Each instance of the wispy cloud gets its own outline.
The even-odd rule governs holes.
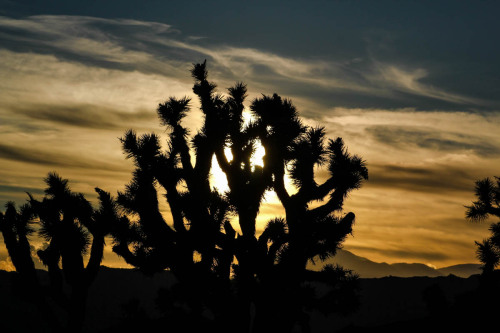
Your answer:
[[[0,16],[0,32],[6,42],[4,47],[16,51],[33,51],[42,54],[56,54],[60,58],[97,67],[130,71],[140,71],[148,74],[155,73],[172,77],[183,78],[188,64],[208,58],[212,61],[211,68],[222,74],[221,81],[228,84],[235,80],[244,80],[254,87],[274,91],[273,85],[279,85],[281,92],[300,96],[301,89],[313,94],[323,95],[323,99],[330,94],[327,104],[352,105],[356,102],[348,94],[356,94],[359,104],[385,104],[389,106],[410,106],[420,98],[433,99],[448,103],[470,107],[486,106],[489,102],[447,91],[439,87],[423,83],[423,79],[433,76],[428,69],[417,67],[403,68],[399,65],[382,62],[372,56],[357,57],[350,61],[339,61],[321,58],[295,58],[253,48],[211,44],[206,41],[199,43],[200,39],[184,35],[167,24],[120,19],[109,19],[75,16],[49,16],[45,15],[16,19]],[[421,102],[421,108],[428,108],[429,101]],[[411,95],[406,97],[400,93]]]
[[[380,84],[391,87],[398,91],[449,102],[461,105],[482,106],[487,106],[488,102],[479,99],[452,93],[431,85],[423,83],[422,81],[431,75],[428,70],[422,68],[404,69],[392,64],[384,63],[376,60],[372,63],[374,64],[375,74],[371,78],[375,84]]]
[[[23,115],[30,119],[41,120],[51,123],[96,129],[121,129],[130,127],[130,124],[138,124],[146,122],[156,122],[156,115],[150,110],[146,111],[128,112],[124,112],[99,105],[85,104],[75,104],[66,106],[49,104],[50,105],[38,104],[31,105],[27,104],[12,106],[9,110],[12,114]]]
[[[429,128],[419,128],[411,125],[403,126],[379,125],[366,128],[366,132],[381,144],[394,146],[400,149],[413,150],[417,147],[445,153],[468,153],[468,152],[482,156],[493,156],[500,157],[500,143],[487,140],[478,133],[476,136],[466,135],[456,132],[436,131]]]
[[[128,171],[130,168],[123,168],[118,165],[109,163],[102,161],[95,160],[90,156],[79,156],[78,151],[71,155],[61,152],[51,152],[50,149],[41,150],[34,148],[28,148],[19,146],[0,144],[0,159],[10,160],[12,161],[30,163],[38,165],[43,165],[51,167],[63,167],[80,168],[88,170],[94,169],[112,171]]]
[[[384,156],[376,155],[371,156],[369,147],[376,146],[390,153],[388,157],[397,152],[401,161],[413,163],[421,163],[432,160],[435,162],[438,157],[442,158],[462,155],[467,158],[472,159],[479,157],[497,158],[500,151],[500,138],[497,125],[500,120],[500,113],[496,112],[488,113],[474,113],[451,111],[418,112],[413,109],[394,109],[396,110],[335,108],[327,112],[321,120],[324,126],[334,135],[350,138],[351,143],[360,149],[365,150],[369,157],[384,161]]]
[[[413,192],[440,194],[446,195],[447,193],[460,191],[466,193],[470,193],[472,189],[472,185],[479,175],[473,173],[469,170],[465,170],[457,166],[441,165],[436,165],[432,166],[428,165],[422,166],[400,165],[383,165],[371,164],[370,169],[371,177],[369,183],[369,187],[389,188],[394,190],[398,189]]]

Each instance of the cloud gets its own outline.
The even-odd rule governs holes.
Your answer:
[[[0,17],[0,26],[10,33],[3,33],[7,39],[17,41],[21,40],[40,47],[47,46],[76,53],[81,53],[112,62],[122,62],[126,59],[137,60],[144,59],[147,53],[126,49],[121,44],[127,45],[124,41],[120,41],[121,34],[139,34],[145,32],[161,35],[179,32],[169,25],[157,22],[148,22],[129,19],[108,19],[84,16],[46,15],[38,15],[23,19],[14,19],[6,17]],[[121,56],[120,52],[127,52]]]
[[[51,123],[96,129],[120,129],[127,128],[132,124],[147,121],[155,122],[157,117],[154,111],[124,112],[98,105],[86,104],[63,105],[25,104],[17,106],[12,106],[9,111],[15,114],[21,114],[32,119],[47,121]]]
[[[19,206],[25,204],[28,199],[27,193],[34,195],[43,196],[44,193],[43,189],[33,186],[28,186],[29,184],[18,185],[14,184],[0,184],[0,211],[4,211],[4,204],[10,201],[14,203]],[[4,241],[0,238],[0,243]],[[6,181],[3,178],[2,181]],[[39,181],[42,179],[36,179]],[[0,257],[1,260],[1,254]]]
[[[359,154],[369,163],[400,164],[434,168],[435,164],[446,164],[464,169],[476,169],[479,173],[493,166],[500,158],[500,139],[497,125],[500,120],[500,112],[479,113],[472,113],[452,111],[444,111],[420,112],[413,109],[399,109],[393,110],[346,108],[333,108],[325,113],[319,120],[325,126],[330,137],[338,136],[343,137],[351,152]]]
[[[384,125],[379,125],[366,128],[366,132],[372,136],[377,142],[388,145],[394,146],[400,149],[413,149],[417,147],[437,151],[450,153],[461,152],[472,152],[483,157],[496,156],[500,156],[500,143],[493,143],[484,139],[478,135],[475,136],[463,134],[458,132],[435,131],[434,129],[409,125],[404,126]]]
[[[370,178],[367,184],[370,187],[378,187],[405,190],[411,192],[419,192],[436,194],[438,193],[442,194],[459,191],[464,192],[470,192],[473,184],[478,175],[465,169],[456,166],[440,165],[411,166],[395,165],[388,164],[384,165],[371,164],[369,169],[370,173]]]
[[[38,188],[21,186],[8,185],[4,184],[0,184],[0,193],[5,192],[13,191],[18,192],[27,192],[35,194],[40,194],[41,196],[44,192],[44,191]]]
[[[379,61],[375,55],[358,55],[350,60],[318,57],[314,58],[295,57],[261,49],[218,44],[208,39],[192,38],[164,23],[121,19],[110,19],[80,16],[39,15],[18,19],[0,16],[0,33],[5,41],[3,47],[18,53],[31,52],[48,55],[53,54],[59,59],[94,67],[127,71],[138,71],[145,74],[156,74],[187,80],[186,71],[191,63],[209,59],[212,73],[220,74],[218,82],[228,86],[235,81],[244,81],[259,92],[274,93],[279,86],[279,93],[293,95],[299,99],[307,97],[318,102],[323,106],[400,107],[416,106],[428,110],[432,105],[447,108],[458,105],[468,108],[475,107],[489,107],[489,102],[451,92],[438,86],[426,84],[422,80],[435,75],[430,70],[409,64],[405,66]]]
[[[28,148],[21,146],[8,145],[4,144],[0,144],[0,158],[18,162],[22,162],[54,167],[65,167],[87,169],[94,169],[119,172],[117,171],[128,171],[128,168],[124,168],[116,165],[101,161],[97,161],[88,156],[80,156],[77,154],[68,154],[60,152],[52,152],[48,149],[42,150],[35,148]]]
[[[4,260],[0,260],[0,270],[9,271],[14,271],[16,270],[15,267],[12,262],[9,256]]]
[[[393,64],[389,64],[374,60],[375,75],[370,78],[376,83],[391,86],[398,91],[430,98],[461,105],[487,106],[487,102],[478,99],[451,93],[437,87],[423,83],[422,80],[430,76],[429,71],[423,68],[415,68],[406,70]]]

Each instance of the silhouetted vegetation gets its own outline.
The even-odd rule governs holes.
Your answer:
[[[494,269],[500,264],[500,222],[495,222],[490,225],[491,236],[481,242],[476,242],[477,248],[476,253],[479,260],[482,264],[482,268],[483,272],[479,280],[479,285],[477,289],[472,292],[465,293],[458,298],[454,306],[452,314],[458,318],[474,318],[474,321],[466,322],[477,329],[491,328],[497,325],[497,315],[500,309],[497,301],[500,296],[500,271]],[[489,216],[500,217],[500,178],[495,177],[495,181],[487,178],[475,182],[475,195],[477,200],[473,202],[471,206],[466,206],[466,217],[471,222],[484,222]]]
[[[342,212],[344,200],[351,191],[359,188],[368,175],[364,160],[348,153],[341,138],[326,140],[324,128],[303,125],[292,102],[275,94],[254,99],[250,106],[251,120],[244,121],[244,102],[247,96],[246,86],[240,82],[228,89],[227,97],[215,92],[216,85],[208,80],[206,63],[194,65],[191,74],[195,81],[193,91],[199,99],[204,118],[203,127],[193,137],[181,122],[190,110],[190,98],[170,98],[158,107],[158,116],[168,132],[167,149],[162,149],[159,136],[152,134],[137,135],[132,129],[121,138],[123,149],[136,166],[132,180],[115,200],[107,193],[96,188],[102,206],[96,211],[82,195],[70,192],[66,181],[51,173],[47,179],[46,197],[40,202],[30,196],[29,203],[18,212],[11,203],[2,219],[2,230],[7,247],[18,272],[28,284],[37,285],[28,240],[31,222],[39,225],[38,234],[48,242],[45,249],[38,251],[38,256],[49,271],[53,299],[69,311],[68,328],[77,332],[82,326],[88,287],[97,273],[102,257],[105,235],[113,236],[113,250],[128,263],[149,275],[169,269],[179,281],[174,287],[160,291],[157,304],[170,328],[213,328],[219,331],[288,332],[295,328],[308,332],[308,311],[348,313],[357,307],[356,289],[357,275],[338,266],[326,266],[323,271],[315,272],[305,269],[309,260],[321,261],[334,255],[352,229],[355,214]],[[256,220],[266,191],[275,191],[286,215],[269,221],[259,236],[256,229]],[[210,174],[214,155],[227,180],[229,190],[222,194],[210,184]],[[128,309],[128,319],[135,322],[146,321],[136,303],[130,303]],[[253,164],[252,158],[259,144],[265,149],[262,166]],[[319,166],[325,166],[328,176],[319,184],[314,174]],[[160,200],[166,200],[171,219],[165,217],[159,209]],[[69,297],[62,292],[63,279],[72,287]],[[286,177],[290,178],[297,191],[292,194],[286,187]],[[90,246],[90,258],[85,268],[83,259]]]
[[[496,182],[488,178],[476,182],[475,193],[477,200],[473,202],[471,206],[467,206],[466,216],[469,221],[474,222],[481,222],[490,216],[494,216],[500,219],[500,178],[495,177]],[[491,236],[481,242],[476,242],[477,246],[477,257],[483,265],[483,272],[486,274],[493,272],[500,262],[500,221],[490,225]]]
[[[95,211],[82,194],[71,192],[65,179],[60,178],[57,174],[50,173],[45,180],[47,185],[46,194],[42,201],[38,201],[31,196],[28,203],[17,210],[13,203],[8,203],[5,214],[0,214],[0,228],[10,257],[18,273],[20,282],[16,290],[36,303],[52,331],[68,330],[72,332],[81,331],[84,322],[87,292],[99,269],[103,257],[104,237],[110,233],[115,214],[114,202],[108,193],[96,188],[100,202],[100,208]],[[37,251],[38,258],[47,267],[51,286],[43,286],[38,279],[33,259],[29,236],[35,233],[46,241],[46,247]],[[67,316],[67,324],[61,323],[55,313],[62,310]],[[90,254],[86,267],[84,261],[85,254]],[[69,293],[65,292],[65,286],[69,286]]]
[[[181,121],[190,110],[190,100],[171,98],[158,107],[158,116],[169,132],[168,148],[162,152],[158,136],[151,134],[139,136],[131,129],[122,139],[123,149],[136,165],[133,178],[124,192],[119,193],[117,201],[136,221],[122,224],[115,238],[114,251],[132,265],[149,274],[169,268],[180,281],[176,289],[163,294],[165,308],[179,305],[168,313],[182,312],[183,323],[191,317],[191,323],[212,318],[218,329],[248,331],[251,325],[254,332],[277,331],[290,331],[295,324],[307,326],[306,308],[321,307],[322,311],[349,311],[356,307],[354,291],[356,275],[337,267],[328,267],[322,272],[306,271],[307,260],[321,260],[333,255],[352,229],[354,213],[342,214],[343,201],[351,190],[359,188],[363,180],[367,179],[367,170],[361,158],[349,154],[340,138],[326,142],[324,129],[304,126],[291,102],[275,94],[255,99],[250,106],[252,120],[245,122],[243,113],[247,87],[241,82],[228,89],[227,98],[215,92],[216,85],[208,81],[206,63],[194,65],[191,74],[195,81],[193,92],[198,96],[204,117],[203,127],[191,138]],[[258,238],[256,231],[256,219],[266,190],[275,190],[285,210],[285,218],[272,219]],[[227,178],[229,192],[221,193],[211,187],[210,172],[213,155]],[[158,193],[160,188],[165,191],[173,222],[169,225],[159,210]],[[315,168],[326,164],[330,176],[321,185],[314,178]],[[330,290],[318,299],[308,282],[317,281],[329,286]],[[262,166],[252,164],[251,159],[259,143],[266,150]],[[285,175],[287,171],[298,191],[290,195],[285,186]],[[242,234],[237,233],[230,221],[231,217],[237,221]],[[321,205],[312,208],[312,203],[324,201]]]

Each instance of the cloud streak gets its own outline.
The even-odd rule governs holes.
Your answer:
[[[0,144],[0,159],[11,160],[11,161],[28,163],[53,167],[60,167],[79,168],[88,170],[97,169],[103,171],[125,172],[129,170],[129,168],[125,168],[102,161],[95,160],[88,156],[82,157],[76,154],[68,154],[61,152],[51,152],[47,150],[40,151],[39,149],[33,149],[24,147],[2,144]]]
[[[142,111],[130,113],[104,107],[99,105],[83,104],[70,105],[66,106],[60,105],[46,105],[40,104],[30,105],[24,104],[17,106],[11,106],[10,112],[17,115],[21,114],[31,119],[40,120],[63,125],[82,127],[93,129],[119,129],[128,128],[131,124],[135,124],[146,121],[156,121],[156,115],[150,111]]]
[[[417,147],[436,151],[453,153],[458,152],[471,152],[480,156],[488,157],[493,156],[500,157],[500,143],[490,142],[478,135],[474,136],[454,132],[436,131],[429,128],[420,128],[413,126],[401,126],[379,125],[366,128],[367,133],[373,137],[379,143],[393,146],[402,149],[411,150]]]
[[[372,80],[376,83],[392,87],[397,91],[452,103],[457,105],[480,106],[488,106],[488,102],[478,99],[451,93],[437,87],[426,84],[422,82],[425,79],[430,75],[429,71],[423,68],[417,68],[409,70],[406,70],[396,66],[397,65],[383,63],[378,61],[374,61],[375,74]]]
[[[301,85],[306,91],[315,89],[318,96],[332,94],[334,98],[327,99],[329,104],[336,103],[340,106],[351,106],[356,102],[344,94],[354,94],[361,105],[382,105],[406,107],[416,103],[423,109],[429,108],[429,99],[440,101],[442,105],[459,105],[469,107],[486,107],[489,102],[476,98],[464,96],[421,82],[432,75],[429,70],[421,67],[402,69],[400,65],[380,62],[372,54],[356,58],[351,61],[341,61],[318,59],[295,58],[253,48],[211,44],[203,40],[190,38],[167,24],[123,19],[109,19],[75,16],[53,16],[45,15],[16,19],[0,16],[0,31],[6,41],[5,47],[17,52],[33,51],[43,54],[56,54],[63,59],[97,67],[129,71],[138,70],[146,74],[156,73],[169,76],[182,77],[182,68],[186,66],[186,59],[211,59],[213,68],[231,81],[240,80],[244,76],[246,82],[262,87],[265,80],[270,84],[278,84],[283,92],[300,95],[300,90],[293,85]],[[400,93],[408,94],[408,98]]]
[[[445,195],[447,193],[459,191],[467,193],[471,192],[471,188],[474,181],[477,177],[469,171],[454,166],[442,165],[438,165],[433,168],[421,166],[383,165],[376,165],[372,164],[370,169],[371,175],[368,187],[372,187],[398,189],[410,192],[419,192]]]

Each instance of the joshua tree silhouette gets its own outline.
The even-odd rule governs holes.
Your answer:
[[[132,180],[115,200],[107,193],[99,189],[100,208],[95,211],[83,195],[71,192],[65,179],[49,173],[45,198],[39,202],[30,195],[29,203],[18,212],[10,203],[0,224],[9,253],[18,272],[30,285],[39,286],[31,256],[28,237],[33,231],[31,224],[37,222],[38,232],[49,244],[37,254],[48,268],[53,298],[69,312],[68,328],[75,332],[82,329],[88,288],[96,275],[102,259],[105,235],[113,237],[113,251],[147,275],[169,269],[179,282],[173,289],[161,291],[158,303],[170,327],[196,330],[210,327],[223,332],[289,332],[296,326],[308,332],[307,311],[314,308],[327,312],[333,311],[348,312],[358,306],[355,291],[358,276],[337,266],[326,266],[320,273],[305,269],[309,260],[323,260],[334,255],[352,229],[355,214],[342,212],[343,203],[350,191],[359,188],[368,177],[365,161],[348,153],[341,138],[326,141],[324,128],[303,125],[292,102],[275,94],[255,99],[250,106],[252,120],[244,121],[244,102],[247,95],[246,85],[239,83],[228,89],[228,97],[215,93],[216,85],[208,80],[206,62],[193,65],[191,73],[195,81],[193,91],[198,96],[204,117],[203,127],[193,137],[181,122],[190,110],[190,98],[170,98],[158,107],[158,117],[169,133],[167,149],[163,151],[156,134],[138,135],[131,129],[121,138],[124,153],[136,164]],[[265,193],[275,191],[284,209],[285,217],[271,220],[259,236],[256,231],[256,221]],[[210,174],[214,155],[227,180],[229,191],[221,193],[210,186]],[[59,326],[40,290],[38,303],[55,328]],[[164,191],[172,222],[168,224],[159,207],[159,191]],[[265,150],[262,166],[252,164],[252,157],[259,143]],[[314,173],[320,165],[328,169],[328,178],[318,184]],[[284,183],[288,173],[297,191],[290,194]],[[71,287],[69,298],[63,291],[63,281]],[[230,220],[238,222],[241,233],[236,231]],[[84,256],[90,247],[90,257],[85,267]]]
[[[481,222],[490,216],[495,216],[500,218],[500,177],[495,177],[496,182],[488,178],[483,179],[476,182],[475,193],[477,200],[473,202],[471,206],[467,206],[466,216],[469,221],[474,222]],[[492,272],[500,262],[500,222],[490,224],[491,236],[481,242],[476,242],[477,246],[477,254],[478,258],[483,265],[483,273],[487,274]]]
[[[43,264],[47,266],[50,279],[50,298],[68,313],[68,321],[64,329],[74,332],[81,331],[84,321],[87,292],[99,269],[103,255],[104,237],[110,233],[113,228],[113,223],[118,220],[114,201],[108,193],[96,188],[100,202],[100,208],[95,211],[82,194],[70,192],[67,180],[60,178],[56,173],[50,173],[45,180],[47,185],[46,194],[42,201],[37,201],[29,194],[29,204],[22,206],[18,213],[13,203],[8,203],[5,214],[0,215],[0,226],[8,252],[23,284],[47,320],[53,331],[61,331],[62,327],[56,318],[45,293],[38,279],[31,254],[31,248],[28,237],[35,231],[48,242],[48,246],[37,253]],[[90,255],[87,265],[84,265],[84,256],[90,248]],[[68,296],[63,289],[65,282],[70,286],[70,292]]]
[[[348,153],[341,138],[325,142],[325,128],[311,128],[303,124],[290,100],[283,99],[276,94],[255,99],[250,106],[253,120],[245,124],[243,115],[246,86],[240,82],[228,89],[227,98],[215,92],[216,85],[207,79],[206,62],[193,66],[191,73],[195,81],[193,91],[199,97],[205,124],[189,142],[189,131],[180,124],[190,109],[190,98],[172,98],[157,107],[159,118],[169,131],[168,149],[162,153],[158,137],[152,133],[139,136],[130,129],[121,140],[128,158],[132,158],[136,166],[132,180],[117,201],[136,221],[122,219],[115,237],[114,251],[129,263],[149,274],[168,268],[177,276],[184,292],[190,294],[192,314],[200,317],[203,310],[209,309],[221,329],[234,329],[235,325],[247,332],[251,326],[254,332],[290,331],[295,323],[306,325],[304,306],[320,305],[327,311],[326,303],[335,309],[351,309],[355,304],[352,288],[340,289],[341,284],[352,287],[356,280],[355,275],[338,267],[331,267],[316,273],[306,270],[307,260],[315,259],[323,260],[333,255],[352,229],[354,213],[342,214],[343,202],[350,190],[359,188],[368,175],[364,160]],[[270,221],[261,235],[256,236],[256,219],[266,190],[275,190],[285,210],[286,217]],[[209,176],[213,155],[227,178],[229,192],[222,194],[210,187]],[[323,301],[306,301],[313,280],[332,285],[332,292],[325,294]],[[165,189],[173,224],[167,224],[159,210],[158,187]],[[251,158],[259,141],[266,151],[262,166],[252,165]],[[315,166],[327,165],[330,177],[320,185],[315,180]],[[284,179],[287,169],[298,192],[292,195],[287,192]],[[230,214],[236,217],[242,234],[236,232],[230,222]],[[312,203],[326,199],[326,203],[313,208]],[[228,158],[227,149],[231,151],[232,158]]]

